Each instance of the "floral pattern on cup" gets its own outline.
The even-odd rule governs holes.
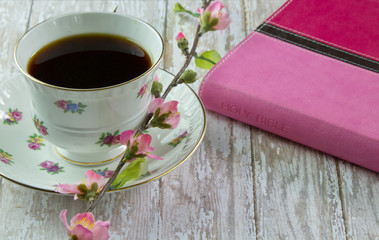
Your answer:
[[[0,162],[10,165],[14,163],[12,160],[12,155],[6,152],[1,149],[0,150]]]
[[[98,170],[92,169],[92,171],[93,171],[97,174],[99,174],[103,176],[105,178],[109,178],[113,175],[114,171],[110,170],[107,169],[109,168],[104,168],[106,169],[96,169]]]
[[[82,114],[83,111],[84,113],[84,109],[82,109],[87,107],[88,106],[81,103],[82,102],[74,103],[70,100],[59,100],[54,103],[57,107],[62,109],[64,112],[64,113],[68,112]]]
[[[140,176],[138,179],[141,179],[149,176],[157,172],[158,170],[159,169],[155,169],[151,171],[148,171]]]
[[[103,146],[105,145],[109,147],[112,147],[110,146],[118,144],[120,143],[120,139],[119,130],[115,131],[117,132],[112,133],[114,134],[107,132],[109,133],[103,133],[102,135],[96,143],[97,144],[101,145],[99,146]]]
[[[189,133],[186,131],[185,131],[177,137],[175,138],[169,143],[167,144],[173,147],[175,147],[182,142],[183,139],[187,137],[185,136]]]
[[[48,135],[47,128],[48,127],[44,126],[44,122],[39,120],[36,116],[36,114],[33,119],[34,124],[36,128],[41,134],[45,136],[46,135]]]
[[[3,122],[3,124],[11,125],[18,124],[19,121],[22,120],[23,115],[22,114],[17,108],[13,110],[10,107],[8,111],[8,112]]]
[[[40,170],[43,170],[52,175],[59,174],[57,173],[64,172],[63,167],[60,167],[58,163],[54,163],[53,161],[43,161],[45,162],[40,162],[42,163],[38,165],[41,167]]]
[[[29,143],[28,146],[30,149],[35,150],[41,150],[41,146],[45,146],[44,142],[45,140],[41,137],[43,136],[38,135],[35,133],[31,136],[28,137],[30,138],[26,141]]]
[[[141,98],[148,92],[153,81],[151,80],[153,80],[152,78],[149,82],[142,86],[138,93],[137,94],[137,98]]]

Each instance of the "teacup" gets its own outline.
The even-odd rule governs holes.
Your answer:
[[[94,12],[81,12],[68,14],[52,18],[36,25],[26,32],[20,39],[15,50],[15,59],[19,68],[26,77],[31,97],[31,106],[32,118],[37,129],[43,138],[54,145],[58,154],[68,161],[79,164],[101,164],[115,159],[125,151],[125,147],[119,144],[119,134],[123,131],[137,128],[144,118],[151,99],[150,90],[154,74],[163,56],[164,44],[161,36],[152,26],[134,17],[114,13]],[[94,88],[81,89],[51,85],[32,76],[27,69],[28,62],[37,51],[52,42],[69,36],[87,33],[96,33],[118,35],[126,38],[142,47],[148,54],[151,60],[151,67],[139,76],[116,85]]]

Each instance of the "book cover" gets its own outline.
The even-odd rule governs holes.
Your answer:
[[[279,9],[224,57],[207,73],[200,86],[199,95],[207,109],[227,116],[265,130],[372,170],[379,173],[379,20],[379,1],[367,0],[358,1],[352,0],[289,0]]]

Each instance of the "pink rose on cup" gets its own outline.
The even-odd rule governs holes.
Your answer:
[[[105,145],[109,147],[112,147],[110,146],[118,144],[120,143],[120,139],[119,130],[118,130],[113,133],[114,134],[107,132],[109,133],[103,133],[102,135],[96,143],[97,144],[101,145],[99,146],[103,146]]]
[[[12,117],[16,120],[14,121],[20,121],[22,118],[22,113],[21,112],[16,110],[17,111],[13,111],[12,113]]]
[[[41,163],[40,166],[47,169],[52,167],[55,163],[51,161],[45,161]]]
[[[30,149],[35,150],[40,150],[42,146],[45,146],[44,142],[45,140],[41,137],[43,136],[38,135],[35,133],[31,136],[28,137],[30,138],[26,141],[29,143],[28,146]]]
[[[41,145],[40,144],[36,142],[31,142],[33,143],[29,143],[28,146],[30,149],[37,150],[41,148]]]
[[[68,103],[68,102],[64,100],[60,100],[56,102],[57,106],[62,109],[67,109]]]
[[[10,164],[10,160],[4,157],[0,157],[0,161],[6,164]]]
[[[39,166],[43,167],[39,170],[46,170],[48,174],[54,175],[64,171],[63,168],[65,167],[60,167],[58,163],[55,163],[51,161],[43,161]]]
[[[46,135],[48,134],[47,129],[48,128],[44,126],[44,122],[39,120],[36,115],[35,115],[33,119],[34,124],[36,128],[42,135]]]
[[[22,112],[18,111],[18,109],[13,109],[9,108],[8,112],[5,118],[4,119],[3,123],[9,125],[19,124],[17,122],[21,120],[23,116],[22,117]]]
[[[12,160],[12,155],[6,152],[1,149],[0,150],[0,162],[2,162],[6,164],[10,164],[9,165],[14,162]]]
[[[114,136],[113,135],[109,135],[105,137],[103,141],[104,144],[106,145],[110,145],[114,142],[113,141]]]
[[[42,135],[47,135],[47,131],[45,127],[41,125],[39,129],[39,130]]]

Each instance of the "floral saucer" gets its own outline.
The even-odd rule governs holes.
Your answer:
[[[77,165],[70,163],[58,155],[54,146],[44,140],[33,124],[33,118],[30,112],[30,98],[23,75],[17,75],[16,77],[0,83],[0,176],[26,187],[54,193],[55,185],[62,183],[71,184],[80,182],[85,178],[85,171],[91,169],[109,179],[117,165],[117,161],[95,166]],[[155,180],[170,172],[190,157],[200,143],[205,133],[206,117],[204,108],[200,100],[193,90],[185,84],[181,84],[172,90],[166,100],[179,100],[178,109],[181,114],[181,120],[177,128],[173,130],[151,129],[147,130],[153,139],[151,145],[156,148],[152,153],[161,157],[163,160],[148,159],[143,163],[141,176],[137,179],[127,182],[124,186],[111,191],[116,191],[133,187]],[[163,70],[159,69],[156,74],[165,87],[173,80],[173,75]]]

